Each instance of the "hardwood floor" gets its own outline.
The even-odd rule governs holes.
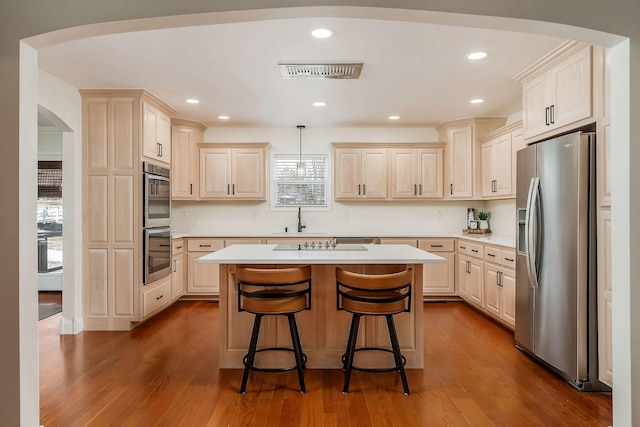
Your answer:
[[[354,372],[349,394],[341,394],[343,376],[341,370],[306,370],[307,394],[300,394],[295,371],[279,374],[255,372],[251,374],[246,395],[238,394],[242,370],[218,370],[217,342],[218,304],[199,301],[178,303],[131,332],[85,332],[75,336],[58,336],[59,314],[40,322],[40,354],[41,422],[45,427],[62,426],[389,426],[608,426],[612,424],[611,394],[579,392],[517,350],[511,334],[462,303],[425,304],[425,369],[407,371],[411,395],[404,396],[398,374],[392,373],[377,374]]]

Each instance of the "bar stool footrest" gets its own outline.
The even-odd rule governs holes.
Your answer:
[[[398,371],[398,368],[395,366],[388,368],[369,368],[359,367],[352,364],[352,369],[364,372],[389,372]],[[365,351],[380,351],[389,353],[394,354],[393,350],[384,348],[376,347],[364,347],[355,349],[354,352]],[[347,355],[345,352],[342,356],[343,371],[346,360]],[[404,355],[400,355],[402,361],[402,365],[405,366],[406,364],[406,359]]]
[[[252,366],[249,367],[251,371],[266,372],[285,372],[297,369],[297,364],[293,366],[284,368],[264,368]],[[259,349],[255,351],[256,354],[260,352],[269,351],[285,351],[294,353],[294,350],[292,348],[280,347],[271,347]],[[306,368],[307,356],[305,353],[302,353],[302,368],[305,369]],[[243,357],[243,365],[247,367],[248,354]]]

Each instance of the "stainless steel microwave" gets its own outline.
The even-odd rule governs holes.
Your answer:
[[[166,168],[144,162],[143,165],[143,179],[144,183],[143,192],[143,228],[155,227],[168,226],[171,224],[171,193],[170,170]]]

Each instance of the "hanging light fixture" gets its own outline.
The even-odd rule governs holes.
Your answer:
[[[305,125],[296,125],[299,130],[299,162],[297,162],[296,167],[296,173],[297,177],[303,177],[305,174],[306,167],[304,161],[303,163],[302,154],[302,131],[305,127]]]

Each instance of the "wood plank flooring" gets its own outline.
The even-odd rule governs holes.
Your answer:
[[[41,423],[45,426],[337,426],[607,426],[612,424],[612,395],[603,393],[580,393],[515,348],[512,334],[460,302],[425,304],[425,369],[407,371],[412,395],[404,396],[398,375],[391,373],[377,374],[354,372],[349,394],[341,394],[343,376],[341,370],[306,370],[307,394],[300,394],[295,372],[273,374],[256,372],[251,374],[246,395],[238,394],[242,371],[218,369],[217,342],[218,304],[200,301],[178,303],[131,332],[85,332],[75,336],[58,336],[59,314],[40,322],[40,377]]]

